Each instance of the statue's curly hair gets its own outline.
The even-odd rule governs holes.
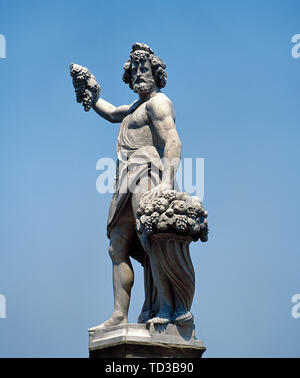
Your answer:
[[[167,75],[165,71],[166,65],[159,57],[155,56],[153,51],[148,45],[141,43],[136,43],[132,46],[132,50],[130,54],[130,59],[125,62],[124,67],[124,73],[122,78],[125,83],[128,84],[131,89],[133,89],[132,84],[131,78],[132,74],[131,69],[131,65],[132,61],[138,62],[144,60],[149,60],[151,64],[153,77],[154,77],[157,87],[161,89],[161,88],[165,87],[167,79]]]

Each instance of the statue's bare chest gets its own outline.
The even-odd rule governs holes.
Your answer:
[[[125,117],[121,125],[118,140],[118,145],[124,148],[128,149],[135,149],[147,145],[153,145],[153,132],[152,134],[153,128],[147,114],[146,104],[142,104],[136,109]]]
[[[128,130],[134,129],[138,132],[141,132],[141,129],[147,127],[149,128],[151,123],[148,116],[146,106],[146,104],[142,104],[130,114],[125,117],[124,121]]]
[[[118,139],[118,148],[123,148],[133,150],[143,146],[154,146],[157,148],[161,147],[162,143],[149,117],[148,112],[146,107],[146,103],[142,104],[132,112],[125,117],[121,125],[119,134]]]

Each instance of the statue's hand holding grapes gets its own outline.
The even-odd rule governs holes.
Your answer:
[[[101,88],[96,79],[87,68],[77,64],[72,63],[70,66],[70,74],[73,79],[73,83],[75,90],[76,95],[76,99],[78,103],[82,103],[85,111],[89,111],[93,105],[97,102],[101,91]]]

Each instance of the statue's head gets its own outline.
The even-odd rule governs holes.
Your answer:
[[[153,51],[148,45],[141,43],[136,43],[132,46],[132,50],[130,54],[130,59],[125,63],[124,68],[123,81],[128,84],[134,92],[139,93],[147,92],[155,86],[160,89],[166,85],[166,81],[167,75],[165,71],[166,66],[162,60],[159,57],[155,56]]]

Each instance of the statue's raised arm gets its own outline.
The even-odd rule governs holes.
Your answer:
[[[96,113],[107,120],[112,123],[121,123],[128,113],[132,105],[122,105],[118,107],[115,106],[101,98],[100,97],[94,106],[93,104],[93,109],[94,109]]]
[[[82,103],[85,111],[89,111],[92,107],[96,113],[110,122],[115,123],[120,123],[124,118],[127,114],[130,109],[131,105],[124,105],[117,107],[99,97],[101,92],[101,87],[97,81],[96,78],[87,68],[77,64],[72,63],[70,66],[70,74],[73,79],[73,84],[75,91],[76,95],[76,99],[78,103]]]

